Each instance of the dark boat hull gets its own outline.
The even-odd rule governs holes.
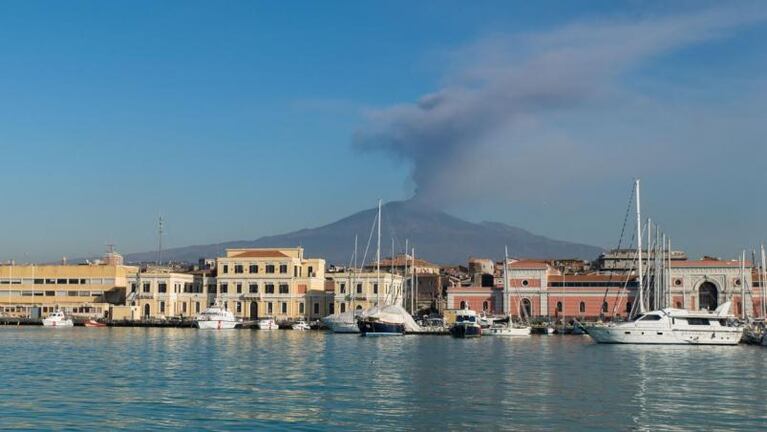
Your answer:
[[[450,328],[450,332],[453,337],[462,338],[466,338],[481,337],[481,327],[479,326],[456,324]]]
[[[385,323],[387,322],[359,320],[358,327],[362,336],[397,336],[404,335],[405,330],[403,324]]]

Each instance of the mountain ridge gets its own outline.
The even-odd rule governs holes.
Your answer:
[[[527,258],[572,258],[593,259],[604,250],[595,246],[552,239],[520,228],[499,222],[485,221],[477,223],[467,221],[442,211],[411,201],[394,201],[382,206],[382,255],[390,255],[392,239],[395,243],[395,249],[399,254],[404,248],[405,238],[414,247],[417,256],[439,264],[464,264],[470,256],[489,257],[500,257],[505,246],[509,246],[510,255]],[[358,236],[359,254],[360,258],[371,235],[378,208],[373,208],[360,211],[325,225],[313,228],[306,228],[282,234],[263,236],[254,240],[239,240],[172,248],[163,251],[163,260],[195,262],[200,258],[223,256],[226,248],[267,247],[304,247],[306,256],[323,257],[329,263],[341,265],[348,264],[354,248],[354,236]],[[126,262],[150,262],[156,259],[157,251],[125,254]],[[367,256],[368,260],[375,254],[375,233],[373,233]]]

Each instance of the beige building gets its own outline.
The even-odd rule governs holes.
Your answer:
[[[136,306],[140,316],[134,317],[134,319],[161,318],[159,319],[174,317],[180,318],[196,316],[211,304],[213,298],[207,293],[210,285],[205,273],[185,273],[166,268],[156,267],[151,267],[133,274],[130,281],[130,289],[126,301],[127,305]]]
[[[227,249],[225,257],[221,257],[216,260],[216,295],[228,310],[232,311],[236,316],[248,319],[256,319],[260,317],[272,317],[279,321],[302,318],[317,319],[326,315],[326,298],[324,289],[325,275],[325,259],[305,258],[303,248],[292,248],[246,249]]]
[[[0,265],[0,310],[5,316],[22,317],[30,317],[39,312],[43,318],[58,308],[73,316],[85,318],[96,318],[105,316],[109,312],[111,305],[122,305],[125,301],[129,275],[136,272],[136,267],[99,263],[78,265]]]
[[[379,304],[390,303],[402,304],[403,294],[403,276],[381,271],[380,276],[375,272],[351,272],[345,271],[341,272],[328,273],[327,278],[329,287],[328,291],[330,298],[327,314],[343,313],[350,309],[363,310]]]

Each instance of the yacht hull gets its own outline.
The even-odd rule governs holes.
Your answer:
[[[655,344],[678,345],[738,345],[742,336],[742,331],[737,329],[672,329],[646,329],[611,327],[602,327],[594,326],[585,328],[587,333],[595,342],[603,344]]]
[[[196,323],[198,328],[202,330],[223,330],[234,329],[238,323],[236,321],[216,320],[197,320]]]
[[[470,325],[460,324],[456,324],[450,328],[450,333],[453,337],[460,338],[469,338],[480,337],[482,334],[482,330],[480,326],[475,324]]]
[[[404,335],[405,330],[403,324],[389,323],[377,321],[372,321],[360,320],[358,323],[358,329],[362,336],[399,336]]]
[[[74,325],[72,320],[71,319],[59,320],[52,320],[44,319],[43,322],[43,326],[46,327],[54,327],[56,328],[61,327],[73,327]]]
[[[509,328],[505,327],[489,327],[491,328],[482,329],[482,336],[530,336],[531,332],[531,327],[518,327],[520,328],[513,327]]]

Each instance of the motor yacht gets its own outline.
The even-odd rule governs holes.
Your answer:
[[[202,312],[195,320],[196,324],[199,329],[212,329],[217,330],[234,329],[241,321],[236,318],[233,313],[217,305],[213,305]]]
[[[692,311],[670,308],[648,312],[640,315],[634,320],[622,323],[599,324],[583,327],[588,335],[598,343],[641,344],[683,344],[706,345],[735,345],[739,343],[743,334],[743,329],[729,312],[731,303],[727,302],[717,308],[714,312],[704,311]]]
[[[279,329],[279,327],[273,318],[266,318],[258,320],[257,324],[257,328],[260,330],[275,330]]]
[[[482,329],[478,321],[476,312],[469,309],[462,309],[456,313],[456,320],[454,325],[450,327],[450,332],[453,337],[462,338],[480,337],[482,333]]]

